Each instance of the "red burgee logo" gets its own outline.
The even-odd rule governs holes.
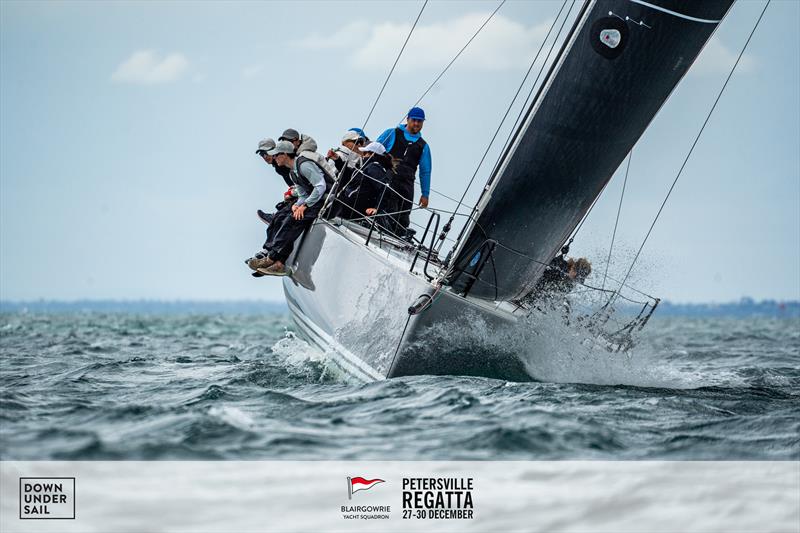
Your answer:
[[[366,479],[362,477],[347,477],[348,485],[348,498],[352,500],[352,495],[356,492],[370,489],[376,485],[385,481],[381,479]]]

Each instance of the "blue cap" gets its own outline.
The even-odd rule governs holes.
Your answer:
[[[410,119],[422,120],[423,122],[425,119],[425,114],[424,110],[418,107],[412,107],[406,116]]]
[[[355,128],[351,128],[347,131],[351,131],[357,133],[361,138],[368,139],[368,138],[362,128],[353,127]]]

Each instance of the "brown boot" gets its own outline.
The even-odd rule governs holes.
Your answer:
[[[264,268],[260,268],[256,270],[261,273],[266,275],[279,276],[288,276],[291,272],[285,266],[282,262],[274,262],[271,266]]]
[[[253,258],[248,261],[248,266],[253,270],[257,270],[261,268],[267,268],[273,265],[275,261],[267,257],[261,258]]]

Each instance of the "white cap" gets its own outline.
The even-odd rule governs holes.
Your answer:
[[[342,143],[346,142],[347,141],[357,141],[360,137],[358,133],[353,131],[349,131],[345,133],[345,134],[342,138]]]
[[[386,149],[383,144],[379,143],[380,142],[373,141],[363,148],[359,148],[360,151],[365,152],[371,152],[380,155],[386,154]]]

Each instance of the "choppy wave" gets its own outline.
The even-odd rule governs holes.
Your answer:
[[[472,377],[418,376],[362,385],[349,382],[316,350],[295,336],[287,315],[253,316],[195,315],[150,316],[77,314],[0,314],[0,440],[3,459],[452,459],[800,459],[800,321],[789,319],[653,319],[639,344],[629,353],[612,353],[591,343],[560,319],[537,316],[516,325],[513,331],[496,332],[478,323],[451,333],[472,339],[472,348],[489,358],[497,350],[513,350],[522,356],[535,383],[515,383]]]

